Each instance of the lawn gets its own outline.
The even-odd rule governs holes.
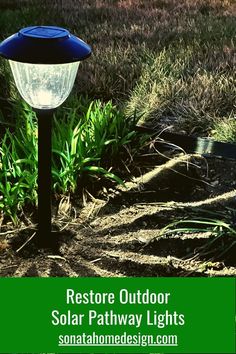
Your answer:
[[[38,251],[31,239],[36,221],[37,199],[37,123],[33,111],[22,100],[16,90],[8,65],[3,59],[0,63],[0,192],[1,252],[0,274],[7,276],[58,276],[62,275],[135,276],[235,276],[235,211],[235,184],[236,176],[235,161],[204,157],[164,146],[157,134],[145,135],[136,131],[136,124],[183,134],[236,143],[235,102],[236,95],[235,76],[236,5],[234,0],[71,0],[66,1],[2,0],[0,6],[0,41],[23,27],[34,25],[57,25],[67,28],[91,45],[93,52],[91,58],[81,63],[72,95],[57,112],[53,122],[53,190],[54,226],[62,231],[58,249],[53,258]],[[32,255],[38,260],[32,265]]]

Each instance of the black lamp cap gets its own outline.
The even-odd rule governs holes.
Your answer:
[[[83,60],[87,58],[91,55],[91,47],[79,38],[73,35],[67,30],[61,27],[49,26],[31,26],[20,30],[20,31],[4,40],[0,45],[0,55],[7,59],[19,62],[39,64],[58,64],[74,62]]]

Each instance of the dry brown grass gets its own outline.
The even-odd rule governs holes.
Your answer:
[[[98,97],[104,100],[112,99],[124,106],[129,114],[135,110],[146,119],[156,118],[176,124],[189,132],[193,130],[208,132],[215,128],[213,121],[235,115],[235,68],[236,58],[235,45],[236,31],[235,27],[236,5],[235,0],[68,0],[64,1],[58,0],[47,1],[43,0],[3,0],[0,5],[4,9],[2,22],[0,14],[0,24],[2,31],[10,33],[22,26],[32,24],[53,24],[67,27],[90,44],[93,50],[93,56],[81,65],[77,85],[77,93],[87,93],[92,98]]]

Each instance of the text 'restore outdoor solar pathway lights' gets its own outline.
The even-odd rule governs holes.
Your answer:
[[[35,26],[22,29],[17,33],[4,40],[0,45],[0,55],[9,60],[16,86],[24,100],[35,110],[38,118],[38,239],[40,247],[48,247],[53,241],[51,237],[51,127],[53,114],[54,110],[64,102],[71,92],[77,73],[79,62],[89,57],[91,53],[91,49],[84,41],[73,35],[67,30],[59,27],[49,26]]]

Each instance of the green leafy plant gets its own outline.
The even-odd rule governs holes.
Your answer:
[[[208,232],[213,236],[204,246],[198,254],[204,255],[208,255],[217,252],[218,256],[219,257],[228,252],[236,243],[236,227],[235,220],[236,210],[231,208],[227,208],[225,212],[215,212],[207,210],[200,210],[198,212],[210,215],[206,217],[202,215],[191,219],[185,219],[177,220],[169,224],[161,230],[160,236],[165,236],[176,234],[199,234],[203,233]],[[224,242],[217,244],[216,248],[213,247],[213,244],[220,240],[226,240],[227,238],[229,242],[224,243]]]
[[[175,221],[164,228],[161,233],[164,235],[176,233],[187,233],[206,232],[210,231],[212,234],[219,235],[223,234],[230,233],[231,236],[235,236],[236,238],[236,230],[232,228],[229,224],[221,220],[214,219],[208,218],[203,218],[199,219],[195,218],[197,219],[183,220]],[[186,226],[189,225],[191,226]],[[183,227],[178,227],[181,226]]]
[[[17,214],[25,204],[35,204],[37,196],[36,190],[37,170],[37,145],[36,126],[31,114],[29,115],[25,114],[25,119],[23,127],[17,127],[14,134],[8,129],[6,131],[1,141],[0,156],[0,193],[1,197],[0,202],[0,209],[4,215],[11,217],[11,218],[15,224],[18,220]]]
[[[99,100],[91,102],[86,99],[79,99],[73,96],[69,102],[69,108],[62,108],[54,118],[53,135],[52,173],[54,191],[58,194],[63,195],[76,192],[82,176],[87,175],[83,180],[86,185],[93,176],[101,176],[119,183],[124,183],[112,170],[121,156],[125,146],[136,136],[136,132],[132,130],[134,121],[125,117],[111,102],[104,104]],[[1,140],[0,157],[0,212],[9,217],[16,223],[20,212],[26,204],[35,206],[37,202],[37,125],[34,113],[24,104],[20,103],[15,109],[16,119],[16,126],[11,130],[7,128]]]
[[[55,189],[61,193],[74,192],[78,185],[78,179],[86,170],[90,175],[99,174],[105,177],[112,179],[119,183],[123,183],[121,179],[111,172],[112,167],[116,159],[122,152],[123,147],[131,142],[136,134],[132,127],[132,121],[129,120],[109,102],[104,105],[99,101],[93,101],[88,104],[88,101],[79,100],[81,101],[72,103],[72,108],[61,110],[61,117],[54,119],[53,140],[53,169],[54,185]]]

